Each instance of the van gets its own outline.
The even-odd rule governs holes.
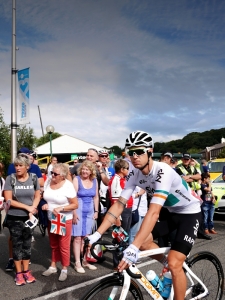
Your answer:
[[[208,162],[208,164],[210,175],[210,179],[213,180],[219,176],[221,173],[222,175],[223,166],[225,166],[225,158],[217,158],[219,159],[214,159]]]

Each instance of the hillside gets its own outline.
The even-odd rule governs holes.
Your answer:
[[[197,132],[193,132],[186,135],[183,139],[175,140],[166,143],[162,143],[156,142],[154,146],[154,152],[162,152],[168,150],[169,150],[175,153],[181,152],[181,153],[189,150],[192,149],[199,150],[196,152],[199,152],[210,146],[221,143],[221,138],[225,136],[225,128],[220,128],[222,129],[213,129],[201,133]]]

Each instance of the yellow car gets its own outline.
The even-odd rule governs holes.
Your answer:
[[[215,206],[215,213],[220,214],[225,214],[225,182],[222,178],[222,174],[217,177],[217,178],[213,180],[211,184],[214,196],[217,196],[217,200]]]
[[[219,159],[215,159],[208,162],[208,164],[207,164],[209,169],[210,175],[211,180],[213,180],[217,178],[222,172],[223,168],[224,165],[225,167],[225,158],[217,158]]]

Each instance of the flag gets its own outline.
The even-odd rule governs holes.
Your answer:
[[[17,123],[22,124],[26,124],[30,122],[29,117],[29,73],[29,68],[25,68],[27,69],[20,70],[19,69],[18,74],[19,94],[19,119],[18,117],[19,122]]]
[[[66,235],[66,218],[65,214],[58,213],[56,217],[52,212],[52,214],[51,227],[50,232],[56,234],[58,234],[64,236]]]

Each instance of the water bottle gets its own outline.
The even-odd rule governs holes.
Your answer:
[[[163,287],[164,289],[163,283],[157,275],[153,270],[149,270],[146,274],[146,277],[149,281],[160,294],[163,292]]]
[[[121,227],[115,226],[112,232],[112,237],[116,239],[118,243],[119,242],[124,241],[124,242],[128,241],[129,237],[128,233],[120,226]]]
[[[163,285],[163,290],[161,294],[162,297],[167,298],[169,297],[171,291],[172,281],[172,277],[171,272],[167,271],[169,272],[165,272],[164,274]]]

